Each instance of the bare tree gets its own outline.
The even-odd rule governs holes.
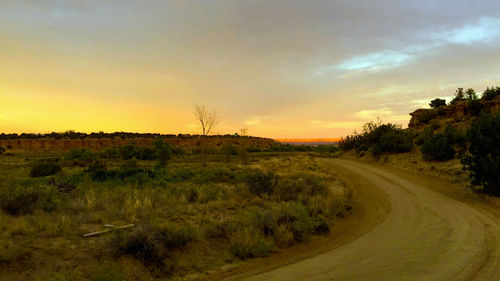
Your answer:
[[[213,130],[216,126],[218,122],[218,117],[215,111],[208,111],[205,106],[201,105],[196,105],[194,110],[194,114],[199,123],[200,128],[201,132],[200,144],[201,148],[201,154],[203,162],[203,166],[206,166],[207,159],[206,138]]]
[[[243,163],[244,164],[248,164],[249,157],[248,152],[248,147],[247,149],[248,143],[247,145],[248,128],[242,128],[238,131],[240,131],[240,134],[241,140],[238,153]]]
[[[218,122],[218,117],[215,111],[208,111],[205,106],[201,105],[196,105],[194,110],[194,114],[199,123],[202,135],[205,136],[209,135],[212,130],[214,129]]]

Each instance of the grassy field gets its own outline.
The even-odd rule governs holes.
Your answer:
[[[64,154],[50,153],[31,153],[10,150],[0,157],[0,280],[148,280],[177,278],[244,261],[249,258],[267,256],[298,243],[308,242],[314,235],[328,235],[333,220],[347,215],[352,207],[352,193],[321,160],[300,152],[289,153],[283,152],[251,153],[242,158],[232,155],[215,154],[204,157],[207,163],[203,166],[200,155],[190,153],[171,157],[164,167],[155,159],[148,160],[124,159],[123,154],[93,153],[86,151],[73,151]],[[107,233],[83,239],[84,234],[102,230],[112,230]],[[117,230],[113,227],[128,226],[128,229]]]

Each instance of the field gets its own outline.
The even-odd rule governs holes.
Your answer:
[[[129,145],[97,151],[78,149],[65,152],[30,152],[22,150],[8,150],[0,158],[0,280],[137,280],[176,279],[186,275],[193,276],[221,267],[243,263],[251,258],[268,256],[299,243],[306,243],[318,235],[328,235],[332,222],[347,215],[353,204],[353,193],[337,176],[332,168],[306,152],[236,152],[237,148],[227,149],[227,153],[201,154],[195,151],[180,152],[171,147],[164,148],[161,143],[150,147]],[[107,231],[84,238],[84,234]]]

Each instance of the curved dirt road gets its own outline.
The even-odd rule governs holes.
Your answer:
[[[490,213],[476,209],[423,186],[419,182],[407,180],[382,168],[342,159],[334,159],[335,165],[369,181],[375,188],[379,188],[386,193],[392,208],[385,220],[362,236],[337,248],[311,258],[250,277],[244,280],[440,280],[500,280],[500,227],[499,218]]]

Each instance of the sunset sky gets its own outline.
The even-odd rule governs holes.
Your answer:
[[[192,112],[195,104],[202,104],[218,113],[221,119],[215,133],[233,133],[246,126],[250,135],[279,138],[335,138],[359,129],[363,123],[380,117],[382,121],[408,124],[410,110],[425,106],[435,97],[452,97],[457,87],[473,88],[480,92],[488,86],[500,84],[500,0],[464,1],[449,0],[397,1],[292,1],[252,0],[96,1],[19,1],[1,0],[0,5],[0,132],[101,131],[119,131],[176,133],[196,133],[196,124]]]

